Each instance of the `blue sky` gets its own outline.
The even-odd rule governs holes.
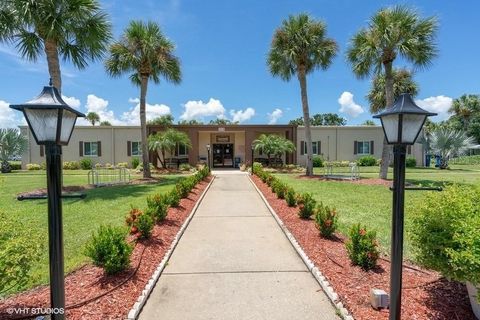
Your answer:
[[[341,50],[328,71],[317,71],[307,79],[311,113],[335,112],[346,118],[351,126],[372,118],[365,97],[371,81],[356,79],[345,60],[345,53],[349,40],[379,8],[399,3],[416,7],[423,16],[437,15],[440,25],[437,39],[439,54],[429,69],[416,71],[415,78],[421,87],[417,100],[422,107],[441,113],[436,120],[445,119],[447,110],[453,99],[465,93],[479,93],[479,61],[480,43],[478,39],[480,1],[408,1],[404,2],[339,0],[333,1],[269,1],[247,0],[242,1],[144,0],[109,0],[100,2],[111,18],[115,38],[119,37],[130,19],[152,20],[158,22],[167,36],[177,45],[176,53],[181,60],[183,79],[181,84],[176,86],[163,82],[159,85],[150,84],[147,99],[148,118],[171,112],[176,120],[196,118],[205,122],[219,116],[247,123],[286,123],[291,119],[302,116],[298,81],[285,82],[270,75],[265,62],[273,32],[288,15],[306,12],[327,23],[329,36],[337,41]],[[62,64],[63,92],[70,104],[84,112],[97,111],[103,120],[108,120],[114,124],[138,124],[138,88],[132,85],[126,77],[111,79],[105,74],[102,62],[93,63],[85,70],[79,71],[66,62]],[[0,127],[11,126],[21,123],[21,116],[7,109],[8,104],[25,102],[38,94],[49,78],[44,57],[35,64],[20,60],[15,48],[1,44],[0,49],[0,68],[3,80],[0,92]],[[396,67],[408,66],[397,60]]]

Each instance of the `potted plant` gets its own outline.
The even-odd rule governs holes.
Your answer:
[[[479,295],[480,279],[480,211],[480,187],[471,185],[465,186],[454,185],[447,188],[442,192],[428,194],[416,212],[413,219],[412,238],[417,254],[418,261],[424,266],[441,272],[446,278],[466,283],[473,311],[477,318],[480,319],[480,299]]]

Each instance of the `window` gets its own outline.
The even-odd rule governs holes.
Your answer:
[[[142,153],[141,142],[137,142],[133,141],[131,143],[131,155],[134,156],[138,156],[142,155]]]
[[[321,141],[312,141],[312,154],[315,155],[320,155],[321,153]],[[304,141],[302,141],[303,148],[301,150],[301,154],[307,154],[307,143]]]
[[[370,154],[370,141],[359,141],[358,140],[357,145],[358,154]]]
[[[84,156],[98,156],[98,142],[84,142]]]
[[[178,145],[177,146],[177,155],[180,156],[188,156],[188,149],[184,144],[180,144]]]

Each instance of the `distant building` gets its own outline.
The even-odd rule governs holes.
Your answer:
[[[283,163],[305,165],[306,159],[305,127],[293,125],[243,125],[172,125],[173,128],[187,133],[192,143],[192,148],[188,149],[181,146],[177,147],[173,155],[167,154],[167,158],[172,159],[174,164],[184,162],[192,165],[207,161],[207,145],[210,145],[213,167],[234,167],[236,163],[250,163],[252,158],[252,143],[260,134],[277,134],[290,140],[296,145],[296,152],[282,156]],[[141,135],[139,126],[76,126],[68,146],[63,147],[63,161],[77,161],[83,158],[90,158],[95,163],[105,164],[109,163],[113,165],[123,162],[130,163],[133,157],[141,157]],[[346,160],[353,161],[364,155],[371,155],[378,159],[381,157],[384,135],[381,126],[320,126],[312,128],[312,150],[314,155],[322,156],[325,160],[336,161]],[[22,167],[29,163],[41,163],[45,161],[44,149],[36,144],[33,136],[25,125],[20,128],[28,138],[28,149],[22,157]],[[423,165],[423,149],[421,144],[416,144],[407,148],[408,155],[415,156],[418,165]],[[163,126],[147,126],[147,134],[151,134],[164,130]],[[158,157],[154,152],[150,152],[150,161],[159,167]],[[256,161],[267,157],[260,152],[254,152],[253,157]]]

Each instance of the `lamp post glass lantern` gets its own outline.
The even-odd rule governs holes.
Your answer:
[[[45,87],[38,97],[24,104],[10,105],[10,108],[23,112],[29,127],[37,144],[45,145],[48,203],[49,260],[50,276],[50,297],[52,310],[60,311],[51,315],[53,320],[64,319],[65,302],[64,275],[63,232],[61,197],[62,151],[61,145],[67,145],[71,137],[77,117],[84,117],[85,115],[68,106],[63,100],[57,89],[51,85]]]
[[[402,275],[403,250],[404,208],[405,172],[406,150],[406,146],[414,144],[428,116],[433,116],[437,113],[431,113],[418,107],[409,94],[401,94],[390,108],[372,117],[381,119],[382,125],[387,142],[394,145],[394,166],[393,189],[392,224],[391,247],[390,291],[390,320],[397,320],[401,319],[401,297]]]

